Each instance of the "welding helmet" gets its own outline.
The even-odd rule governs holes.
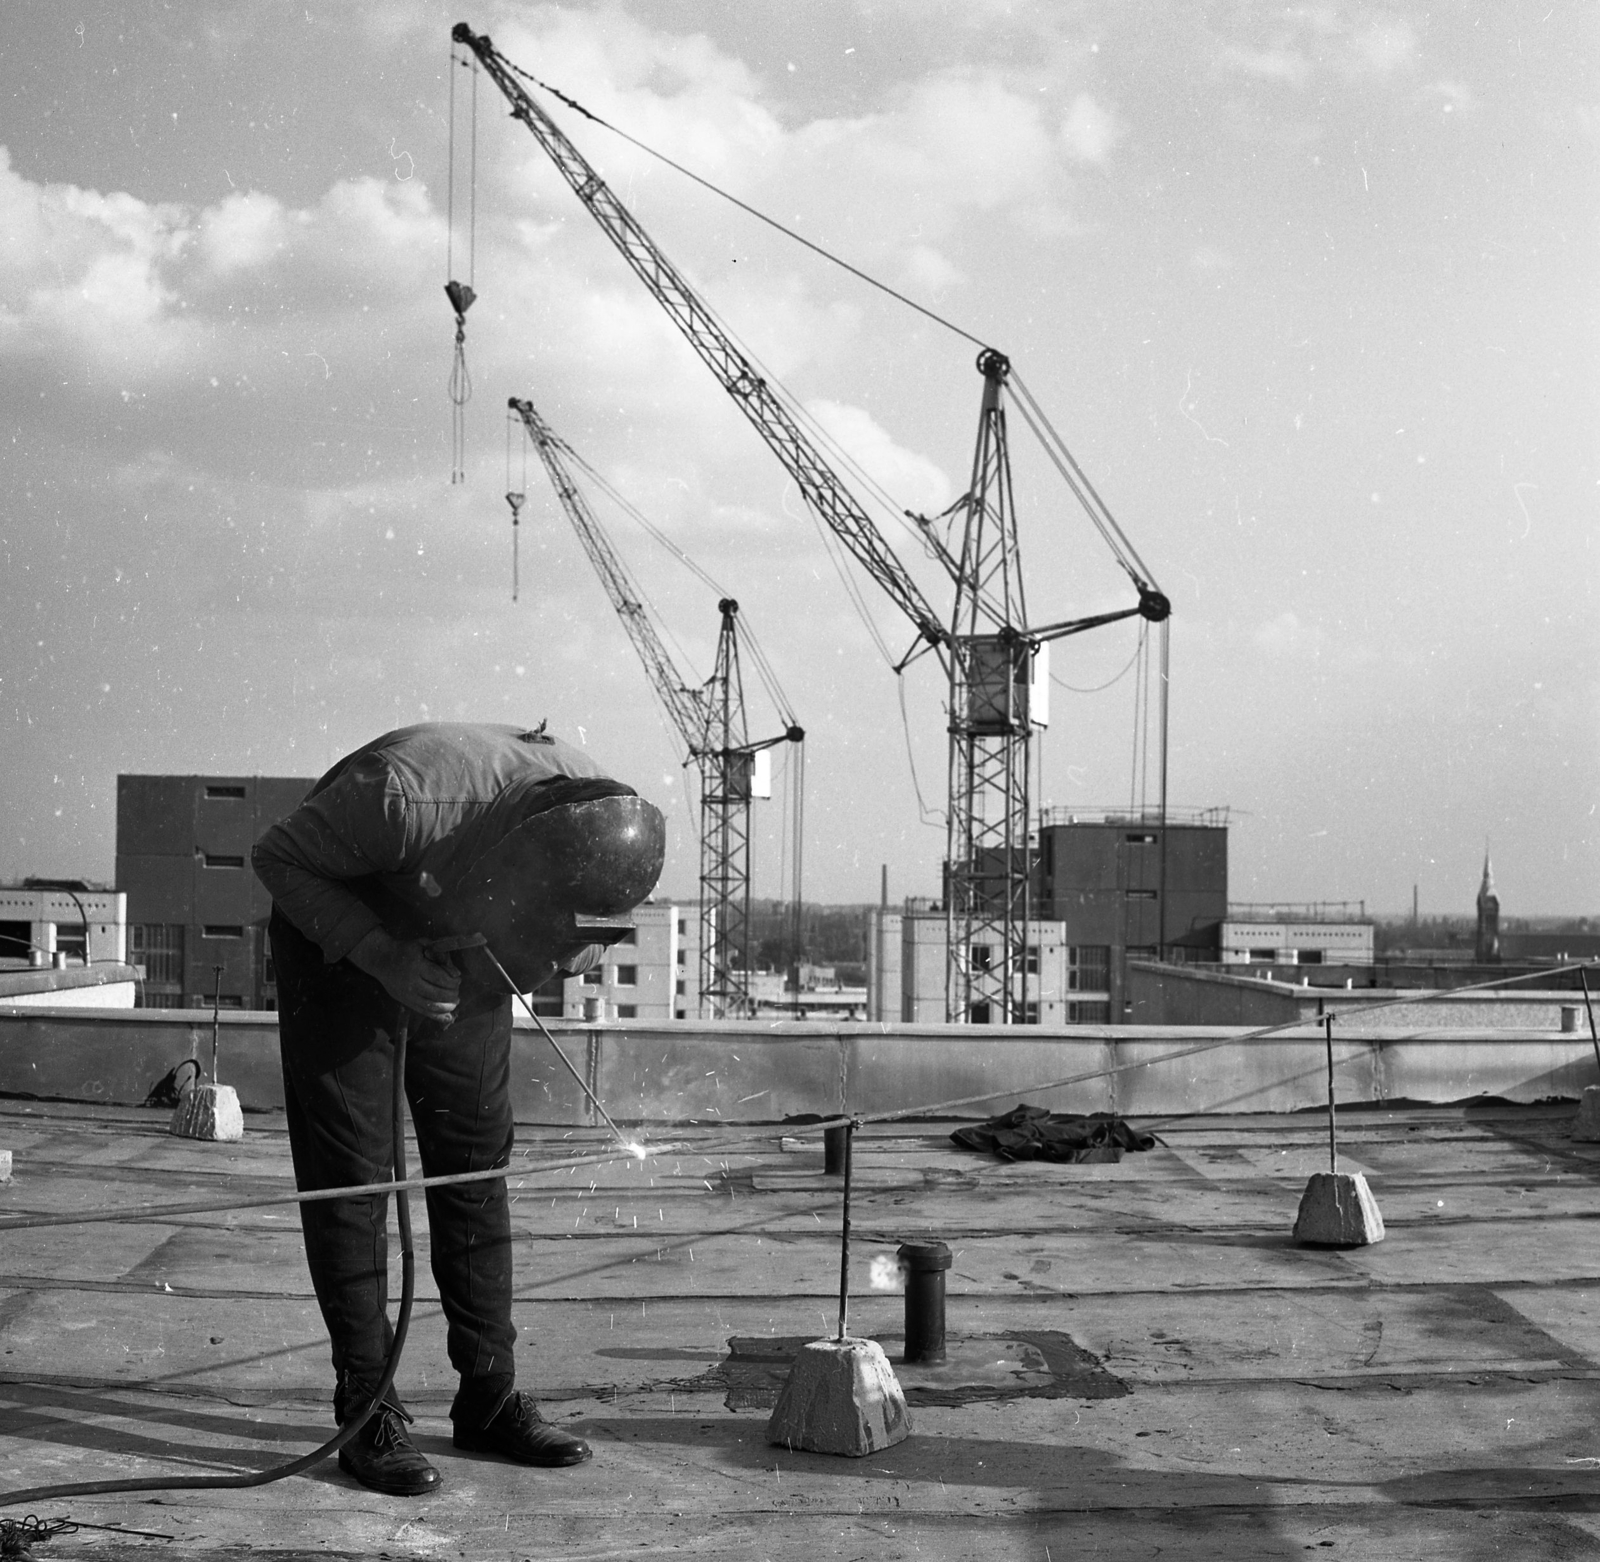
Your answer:
[[[533,991],[587,946],[622,936],[626,916],[654,889],[664,861],[665,818],[655,806],[636,795],[618,795],[565,804],[532,815],[480,855],[434,909],[446,915],[452,933],[480,933],[519,991]],[[493,990],[506,991],[506,983],[478,950],[467,950],[459,957],[464,974]]]

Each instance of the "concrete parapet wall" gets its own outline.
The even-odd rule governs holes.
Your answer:
[[[0,1006],[45,1007],[82,1007],[130,1009],[134,1007],[138,974],[132,966],[112,961],[98,961],[92,965],[60,968],[0,968]]]
[[[563,1053],[620,1122],[773,1122],[800,1113],[925,1111],[928,1115],[986,1116],[1024,1101],[1062,1111],[1117,1111],[1132,1117],[1215,1112],[1284,1112],[1322,1105],[1326,1088],[1324,1040],[1311,1025],[1298,1035],[1252,1038],[1231,1027],[974,1028],[805,1022],[738,1023],[551,1021]],[[1587,1036],[1499,1029],[1354,1032],[1347,1024],[1335,1036],[1336,1088],[1341,1102],[1455,1101],[1486,1093],[1526,1102],[1559,1095],[1576,1099],[1600,1074]],[[156,1081],[184,1057],[211,1061],[210,1011],[16,1008],[0,1005],[0,1092],[123,1104],[139,1104]],[[237,1010],[219,1016],[220,1080],[235,1087],[246,1110],[271,1110],[283,1105],[275,1015]],[[514,1109],[523,1122],[587,1125],[592,1115],[579,1087],[525,1020],[514,1031],[512,1069]]]

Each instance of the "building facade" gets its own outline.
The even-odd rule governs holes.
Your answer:
[[[1222,927],[1218,958],[1221,965],[1371,966],[1375,959],[1375,929],[1360,903],[1298,903],[1231,906]]]
[[[226,1008],[276,1009],[277,996],[266,932],[272,902],[250,867],[250,850],[261,833],[296,808],[314,783],[312,779],[271,777],[118,775],[116,881],[127,902],[128,962],[143,969],[141,1006],[205,1008],[216,999]]]
[[[902,911],[875,908],[868,913],[868,978],[865,1019],[882,1023],[939,1024],[946,1020],[946,975],[948,964],[948,923],[943,910],[930,902],[911,900]],[[1023,1023],[1047,1025],[1107,1023],[1110,1019],[1107,971],[1104,963],[1071,944],[1063,923],[1036,920],[1027,922],[1023,955],[1027,982]],[[977,945],[970,956],[978,961],[994,956]]]
[[[1227,910],[1228,862],[1227,810],[1090,810],[1044,809],[1039,823],[1034,908],[1040,920],[1062,924],[1070,979],[1077,1004],[1102,1003],[1107,1021],[1119,1023],[1127,1016],[1127,963],[1129,958],[1216,961]]]
[[[0,969],[72,966],[125,961],[127,945],[126,896],[82,881],[50,881],[33,879],[16,886],[0,886]]]
[[[564,981],[559,1012],[565,1018],[677,1020],[697,1018],[700,1009],[699,908],[695,905],[647,902],[634,910],[631,936],[608,948],[600,968]],[[588,1011],[598,1005],[595,1015]]]

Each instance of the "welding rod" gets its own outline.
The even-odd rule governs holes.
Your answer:
[[[549,1043],[558,1058],[572,1076],[582,1092],[621,1145],[632,1154],[638,1155],[640,1148],[635,1142],[627,1139],[611,1118],[587,1083],[566,1056],[525,995],[521,993],[493,952],[485,943],[482,947],[484,953],[511,989],[521,1000],[531,1019]]]

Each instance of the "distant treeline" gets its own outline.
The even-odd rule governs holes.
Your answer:
[[[868,912],[874,908],[869,905],[825,905],[802,902],[797,939],[793,902],[764,899],[751,899],[751,945],[756,968],[784,971],[799,963],[840,966],[840,977],[847,980],[859,972],[864,980]]]

